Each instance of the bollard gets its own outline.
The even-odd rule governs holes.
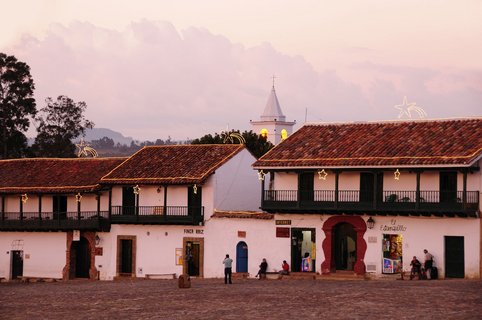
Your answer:
[[[191,283],[190,276],[187,274],[181,274],[178,279],[178,284],[179,288],[189,288],[191,287]]]

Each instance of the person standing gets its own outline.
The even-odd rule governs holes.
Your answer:
[[[424,263],[424,269],[427,279],[429,279],[431,278],[431,274],[430,274],[433,264],[433,255],[429,253],[427,249],[424,249],[425,258]]]
[[[224,260],[223,259],[224,269],[224,273],[225,277],[224,280],[225,284],[232,284],[232,264],[233,260],[229,257],[229,254],[226,254],[226,256]]]

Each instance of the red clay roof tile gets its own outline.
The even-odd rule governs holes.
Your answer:
[[[469,166],[482,156],[482,118],[472,118],[470,119],[433,120],[363,123],[331,124],[305,125],[254,163],[253,167],[260,169],[264,168],[305,167],[365,167],[388,166]]]
[[[153,146],[145,147],[132,156],[120,166],[115,169],[102,178],[101,182],[108,184],[186,184],[201,183],[220,166],[230,159],[239,152],[244,149],[244,145],[183,145]]]
[[[100,188],[100,178],[122,162],[127,158],[64,158],[60,159],[54,158],[27,158],[23,159],[0,160],[0,193],[61,193],[90,192]]]

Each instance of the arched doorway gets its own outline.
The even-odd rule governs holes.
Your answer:
[[[236,249],[236,272],[239,273],[243,273],[248,272],[248,248],[247,244],[243,241],[241,241],[237,244]]]
[[[321,271],[324,275],[336,271],[338,267],[342,268],[344,265],[349,266],[348,258],[350,255],[349,248],[355,248],[354,262],[352,268],[355,273],[361,275],[365,274],[365,265],[364,260],[367,247],[366,241],[363,238],[367,228],[365,221],[360,216],[334,216],[326,220],[322,228],[325,234],[325,238],[322,244],[325,259],[321,265]],[[341,239],[346,239],[345,249],[340,249],[344,241]],[[356,243],[347,245],[352,239]],[[337,256],[340,256],[339,260],[337,263]],[[346,270],[348,269],[338,269],[341,270]]]
[[[346,222],[342,222],[334,226],[332,236],[333,238],[332,242],[332,246],[333,258],[332,263],[334,263],[335,270],[341,270],[354,271],[354,264],[356,260],[356,233],[352,225]]]
[[[71,245],[70,256],[70,278],[90,278],[89,272],[90,270],[91,256],[91,252],[90,245],[88,241],[85,237],[81,236],[79,241],[72,241]]]

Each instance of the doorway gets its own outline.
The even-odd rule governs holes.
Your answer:
[[[457,202],[457,172],[440,172],[440,202],[445,203],[453,203]]]
[[[72,241],[71,245],[70,256],[70,278],[90,278],[89,274],[91,259],[91,252],[89,243],[85,237],[80,237],[79,241]]]
[[[316,270],[316,229],[312,228],[291,228],[291,270],[294,272],[302,272],[300,271],[315,272]]]
[[[464,240],[464,236],[445,236],[445,278],[464,278],[465,276]]]
[[[354,265],[357,259],[356,252],[356,233],[352,225],[346,222],[342,222],[334,226],[333,230],[332,251],[334,256],[332,261],[334,264],[334,270],[341,270],[354,271]]]
[[[361,172],[360,175],[360,202],[373,202],[375,193],[375,177],[376,179],[376,194],[379,201],[382,199],[383,189],[383,173],[379,173]]]
[[[183,267],[183,273],[195,277],[203,277],[203,270],[204,238],[183,238],[183,250],[185,257]]]
[[[122,215],[133,215],[135,214],[136,204],[136,196],[134,193],[133,187],[123,187],[122,190]]]
[[[54,220],[65,219],[66,219],[67,215],[67,197],[65,196],[53,196],[53,216]]]
[[[303,202],[309,202],[314,200],[314,173],[312,172],[303,172],[299,174],[299,183],[300,201]]]
[[[136,236],[118,236],[117,241],[117,274],[120,276],[134,277],[136,268]]]
[[[248,248],[247,244],[243,241],[242,241],[237,244],[236,249],[236,272],[239,273],[244,273],[248,272]]]
[[[11,250],[11,278],[13,279],[17,279],[23,276],[23,250]]]

